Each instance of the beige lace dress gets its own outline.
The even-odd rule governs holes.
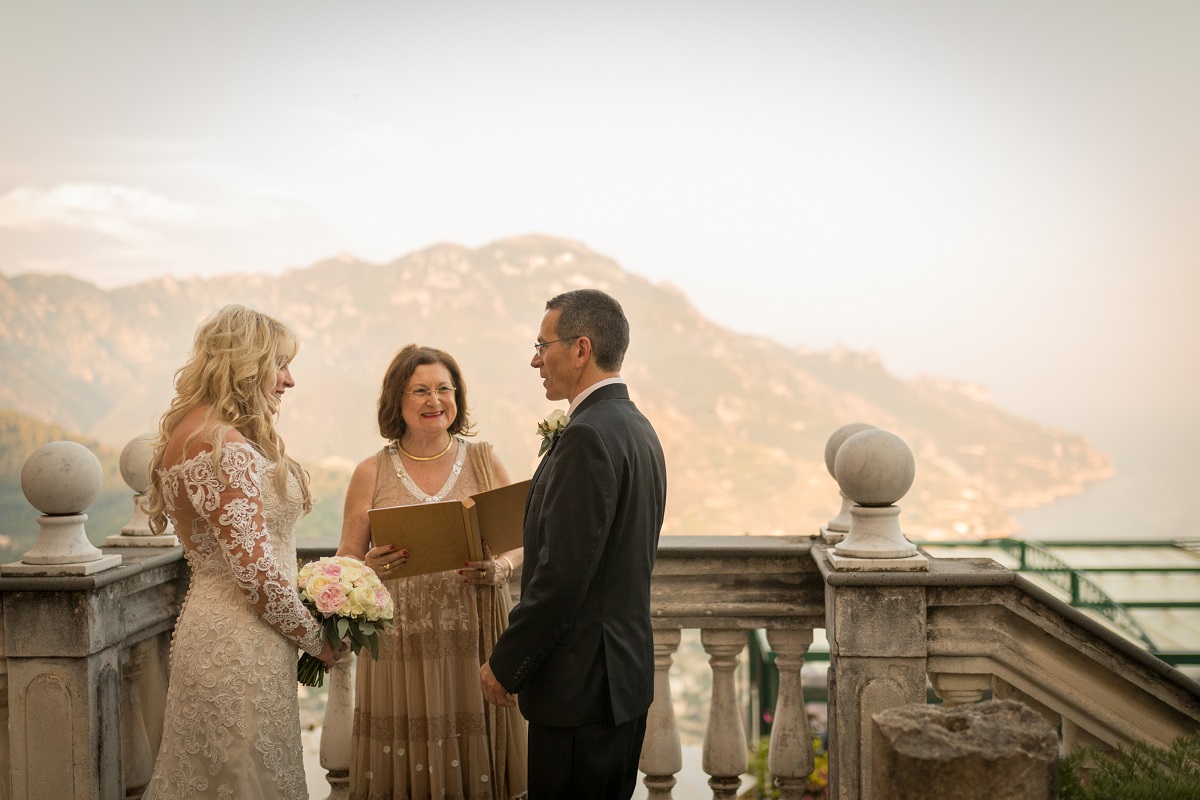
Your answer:
[[[297,562],[293,528],[304,512],[300,502],[279,496],[274,483],[275,465],[246,443],[225,443],[219,470],[214,470],[210,450],[161,472],[167,511],[182,538],[191,575],[190,586],[173,636],[162,742],[144,800],[210,798],[217,800],[305,800],[308,796],[302,759],[297,692],[298,646],[315,655],[321,651],[322,629],[301,603],[295,588]],[[290,477],[289,495],[299,496],[295,479]]]
[[[377,663],[364,652],[358,657],[350,781],[352,800],[507,800],[526,796],[526,726],[518,711],[492,706],[483,701],[478,670],[507,624],[511,602],[508,586],[486,587],[465,584],[456,570],[384,581],[395,601],[395,623],[382,639]],[[446,484],[434,496],[427,495],[410,479],[392,445],[378,453],[378,472],[372,507],[385,507],[463,498],[495,486],[489,444],[459,441],[456,460]]]

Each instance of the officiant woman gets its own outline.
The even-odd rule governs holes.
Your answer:
[[[489,705],[483,701],[477,672],[507,624],[511,601],[508,578],[523,557],[520,549],[444,572],[389,580],[389,572],[409,559],[407,549],[370,545],[369,509],[462,498],[510,483],[506,470],[488,443],[471,440],[466,385],[457,362],[446,352],[410,344],[397,352],[384,377],[378,404],[379,431],[388,444],[358,464],[347,490],[339,554],[362,559],[378,573],[395,600],[395,622],[381,638],[378,662],[364,653],[358,658],[350,778],[352,799],[461,797],[507,800],[526,796],[526,726],[516,709]]]

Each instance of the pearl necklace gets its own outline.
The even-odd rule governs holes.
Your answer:
[[[453,445],[455,441],[454,437],[450,435],[448,443],[445,448],[436,455],[424,457],[413,455],[403,448],[399,440],[395,440],[395,444],[400,453],[415,461],[422,462],[430,461],[438,459],[445,455]]]

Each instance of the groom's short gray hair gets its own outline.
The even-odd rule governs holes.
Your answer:
[[[605,292],[595,289],[579,289],[562,293],[550,299],[546,305],[546,311],[559,310],[560,315],[557,325],[557,335],[561,338],[585,336],[590,340],[596,366],[606,372],[618,372],[621,366],[630,341],[629,323],[619,302]]]

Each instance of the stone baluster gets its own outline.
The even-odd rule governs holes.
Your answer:
[[[151,751],[141,700],[141,680],[147,656],[147,647],[153,643],[142,642],[127,649],[122,655],[122,702],[123,708],[122,731],[122,776],[126,798],[141,798],[152,776],[154,755]]]
[[[746,645],[746,634],[745,630],[705,629],[701,631],[701,641],[704,651],[709,654],[712,673],[711,703],[702,752],[702,768],[710,777],[708,782],[713,791],[713,800],[735,800],[741,783],[741,777],[748,767],[748,749],[742,714],[737,701],[734,677],[739,655]]]
[[[1073,720],[1063,717],[1061,731],[1061,744],[1063,753],[1070,755],[1083,748],[1093,747],[1103,750],[1112,750],[1112,744],[1090,733]]]
[[[59,441],[42,446],[32,453],[21,468],[21,488],[28,502],[43,514],[37,518],[40,530],[35,546],[24,554],[21,561],[3,565],[0,574],[32,576],[79,576],[88,575],[121,565],[120,555],[106,555],[89,542],[84,527],[87,517],[85,511],[98,497],[102,487],[103,473],[99,460],[85,446],[69,441]]]
[[[839,493],[841,500],[840,510],[821,530],[822,539],[827,543],[834,544],[844,539],[849,530],[851,520],[850,513],[852,502],[839,487]],[[836,453],[846,439],[855,434],[876,427],[865,423],[852,423],[838,428],[830,437],[826,444],[824,456],[828,472],[836,479],[834,468]]]
[[[149,526],[149,519],[141,504],[143,496],[149,485],[149,468],[157,438],[152,434],[144,434],[131,439],[122,450],[119,463],[121,474],[127,485],[134,491],[133,502],[133,511],[130,521],[122,528],[121,533],[106,538],[105,547],[176,547],[179,542],[169,523],[167,529],[161,534],[155,535]]]
[[[669,675],[674,655],[681,641],[681,630],[675,629],[654,629],[655,669],[654,700],[648,712],[646,733],[638,768],[645,774],[644,783],[648,790],[648,800],[672,800],[672,790],[676,783],[675,774],[682,769],[682,755],[680,737],[674,710]]]
[[[991,681],[993,700],[1014,700],[1022,703],[1033,709],[1054,728],[1061,731],[1066,729],[1066,722],[1060,714],[998,676],[992,676]],[[1068,748],[1065,752],[1070,753]]]
[[[349,796],[349,777],[353,720],[355,655],[338,662],[327,674],[328,692],[320,743],[320,764],[326,771],[331,790],[328,800],[346,800]]]
[[[934,692],[943,702],[947,706],[960,705],[980,702],[992,687],[992,677],[988,674],[941,673],[930,672],[929,677]]]
[[[779,688],[772,725],[768,758],[768,768],[773,775],[782,800],[801,800],[808,782],[808,777],[814,767],[814,755],[811,730],[804,703],[801,673],[807,651],[812,642],[813,634],[812,629],[767,629],[768,642],[776,655],[775,663],[779,673]]]

